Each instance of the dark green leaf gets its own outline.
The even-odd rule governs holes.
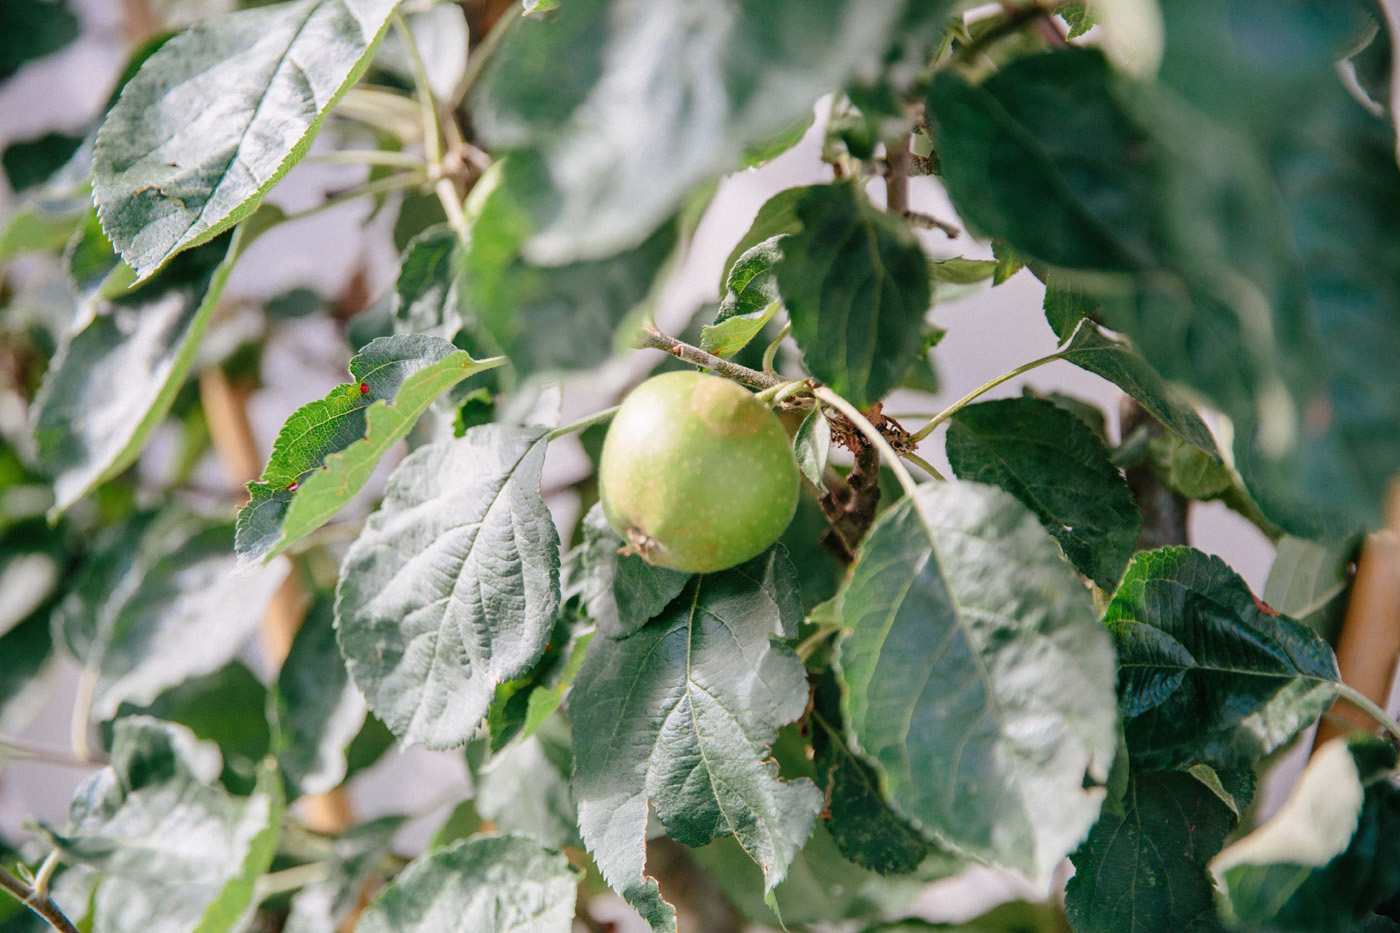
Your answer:
[[[382,456],[400,440],[435,399],[463,379],[495,365],[495,361],[478,361],[441,338],[422,335],[400,335],[373,340],[350,361],[351,383],[334,388],[324,399],[312,402],[293,412],[281,429],[261,479],[248,485],[251,501],[239,512],[237,550],[243,558],[270,558],[322,525],[359,492]]]
[[[0,667],[0,732],[15,733],[22,729],[45,704],[48,691],[45,677],[53,655],[48,618],[46,613],[36,613],[0,636],[0,656],[6,660]]]
[[[35,402],[34,431],[44,468],[54,477],[55,511],[61,512],[133,463],[151,432],[168,411],[194,361],[200,339],[207,326],[246,234],[238,231],[190,253],[139,288],[111,301],[97,299],[81,305],[73,328],[50,367]]]
[[[793,326],[793,335],[812,374],[862,408],[878,401],[895,386],[914,360],[909,347],[918,344],[924,332],[924,317],[931,303],[927,260],[906,224],[873,207],[858,188],[848,183],[805,187],[793,209],[802,228],[782,241],[783,258],[775,267],[778,285]]]
[[[883,792],[904,817],[932,838],[961,853],[1045,879],[1087,833],[1097,817],[1104,791],[1088,786],[1105,781],[1118,744],[1111,643],[1095,619],[1088,594],[1033,515],[1008,494],[992,487],[961,482],[922,487],[886,512],[869,532],[842,596],[842,617],[851,633],[842,644],[839,664],[847,691],[843,704],[855,746],[878,766]]]
[[[352,679],[365,695],[370,707],[400,738],[432,748],[456,747],[471,739],[494,698],[497,685],[526,673],[543,652],[559,608],[559,546],[554,524],[538,489],[545,448],[543,431],[486,425],[471,429],[460,439],[419,448],[402,462],[392,476],[380,510],[372,515],[343,563],[335,608],[340,641]]]
[[[177,252],[206,241],[253,212],[266,192],[302,157],[334,102],[359,78],[387,24],[396,0],[300,0],[233,13],[203,22],[164,44],[126,85],[99,132],[95,154],[94,196],[104,228],[128,264],[144,279]]]
[[[1066,907],[1074,933],[1178,933],[1185,930],[1202,931],[1218,927],[1214,920],[1213,886],[1206,867],[1219,850],[1237,817],[1202,783],[1182,771],[1164,771],[1133,775],[1122,806],[1108,805],[1084,844],[1072,857],[1076,871],[1066,890]]]
[[[21,193],[45,181],[70,160],[84,142],[84,137],[51,132],[32,139],[13,142],[6,146],[0,159],[12,189],[16,194]]]
[[[50,833],[67,858],[102,872],[94,907],[98,930],[138,929],[155,933],[222,933],[240,924],[252,908],[254,881],[271,863],[280,830],[282,799],[275,771],[264,769],[251,798],[233,798],[215,782],[221,766],[216,748],[199,742],[183,727],[140,716],[124,718],[116,725],[110,765],[79,786],[70,808],[69,824],[62,833]]]
[[[929,855],[943,855],[899,814],[884,797],[877,772],[847,746],[840,706],[840,686],[829,672],[818,679],[811,718],[811,742],[819,783],[826,795],[827,830],[843,856],[861,867],[884,875],[907,874],[916,871]],[[952,856],[943,856],[950,861],[956,861]]]
[[[1400,793],[1390,777],[1397,760],[1394,748],[1366,735],[1334,740],[1315,752],[1288,802],[1264,825],[1228,846],[1210,865],[1222,891],[1222,911],[1232,924],[1250,930],[1308,933],[1349,933],[1355,924],[1366,921],[1372,910],[1400,889]]]
[[[1141,517],[1127,482],[1111,461],[1105,447],[1085,423],[1049,401],[1032,398],[1015,398],[968,405],[955,414],[947,435],[947,453],[954,472],[961,479],[997,485],[1016,496],[1031,511],[1058,542],[1071,562],[1106,591],[1112,591],[1133,551],[1141,526]]]
[[[1189,548],[1171,547],[1136,555],[1103,617],[1116,642],[1119,660],[1119,693],[1129,748],[1139,768],[1160,768],[1205,763],[1221,769],[1249,765],[1290,739],[1331,705],[1337,693],[1337,664],[1329,647],[1310,628],[1261,608],[1244,582],[1223,561]]]
[[[1144,168],[1151,153],[1133,140],[1141,134],[1105,89],[1109,80],[1107,62],[1095,51],[1072,49],[1018,59],[981,84],[973,87],[945,70],[935,78],[927,100],[928,115],[946,186],[961,216],[973,227],[1008,244],[1019,253],[1051,265],[1126,271],[1150,264],[1157,254],[1150,219],[1153,190]]]
[[[311,607],[298,630],[279,672],[270,712],[277,734],[277,755],[289,797],[326,792],[340,784],[347,774],[346,750],[365,723],[365,701],[351,683],[336,641],[334,607],[330,599],[320,599]]]
[[[360,933],[438,933],[445,929],[471,930],[475,933],[571,933],[577,880],[564,855],[546,850],[532,840],[515,836],[478,836],[423,855],[402,872],[371,904],[355,926]]]
[[[111,718],[124,701],[143,706],[154,701],[162,691],[190,677],[215,672],[235,657],[253,632],[289,567],[282,562],[236,572],[238,562],[232,551],[233,529],[225,524],[209,525],[172,508],[159,514],[142,513],[115,530],[89,554],[55,614],[55,625],[70,650],[92,678],[91,711],[98,720]]]
[[[566,596],[580,595],[588,615],[598,624],[599,631],[613,638],[624,638],[638,630],[676,598],[690,579],[690,574],[651,565],[636,555],[619,553],[625,542],[609,525],[600,505],[594,505],[584,517],[582,523],[583,542],[569,556],[566,566],[564,592]]]
[[[590,644],[569,705],[574,737],[574,786],[580,832],[605,878],[658,930],[675,929],[674,911],[660,898],[655,881],[643,876],[648,800],[674,840],[694,847],[731,833],[765,872],[767,892],[783,880],[787,867],[807,839],[820,806],[820,795],[809,781],[781,781],[767,751],[781,725],[800,717],[809,695],[802,665],[793,652],[775,641],[793,636],[801,613],[790,564],[779,548],[731,570],[695,578],[662,615],[627,638],[596,637]]]
[[[9,78],[26,62],[52,54],[72,42],[79,35],[80,23],[63,0],[0,0],[0,81]]]
[[[776,0],[759,9],[718,0],[674,0],[616,5],[603,0],[564,2],[550,18],[520,22],[490,63],[471,112],[485,142],[493,148],[530,149],[535,233],[527,253],[532,260],[553,265],[606,256],[636,245],[676,211],[697,186],[742,164],[747,151],[806,115],[820,95],[840,88],[859,70],[878,60],[891,42],[905,3],[896,0]]]
[[[1078,328],[1062,353],[1064,359],[1113,383],[1141,404],[1143,408],[1169,429],[1217,462],[1219,455],[1211,433],[1200,417],[1158,373],[1127,344],[1109,337],[1093,321],[1086,321]],[[1051,292],[1047,290],[1047,317],[1049,312]]]
[[[756,245],[741,255],[730,270],[725,286],[725,292],[713,325],[703,327],[701,345],[702,349],[728,359],[755,338],[782,307],[777,281],[772,268],[782,257],[782,234]]]

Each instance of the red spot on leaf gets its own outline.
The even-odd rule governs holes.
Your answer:
[[[286,486],[286,491],[293,492],[298,489],[299,483],[294,480]]]
[[[369,390],[369,385],[365,382],[361,382],[359,385],[359,390],[362,395],[368,394]]]
[[[1254,596],[1253,599],[1258,609],[1265,614],[1271,616],[1275,616],[1279,615],[1279,612],[1271,607],[1257,596]]]

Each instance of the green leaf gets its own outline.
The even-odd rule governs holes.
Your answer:
[[[395,834],[403,825],[405,818],[401,816],[388,816],[359,824],[336,836],[332,844],[328,879],[302,887],[291,899],[290,911],[283,929],[284,933],[335,933],[363,903],[361,899],[367,883],[375,876],[390,848]]]
[[[773,267],[783,256],[780,235],[756,245],[741,255],[730,270],[725,285],[725,292],[713,325],[702,328],[701,348],[727,360],[755,338],[782,307],[782,303]]]
[[[462,327],[474,346],[497,348],[508,355],[520,379],[539,372],[593,368],[601,364],[616,348],[620,329],[651,301],[657,282],[675,252],[680,228],[675,222],[665,224],[636,248],[600,261],[584,261],[549,267],[534,264],[519,256],[529,225],[516,201],[528,188],[522,178],[521,160],[512,156],[490,168],[474,186],[465,208],[471,221],[466,246],[446,225],[425,231],[410,247],[399,282],[397,316],[401,326],[451,337]]]
[[[772,241],[781,236],[798,232],[803,227],[796,213],[796,207],[805,196],[806,190],[803,186],[781,190],[762,205],[750,227],[725,260],[726,280],[719,284],[720,295],[727,294],[729,270],[733,270],[739,262],[743,255],[766,241]]]
[[[1134,774],[1121,808],[1108,805],[1083,846],[1072,857],[1076,872],[1066,888],[1065,903],[1074,933],[1167,933],[1215,928],[1213,885],[1207,870],[1208,861],[1219,851],[1236,818],[1228,807],[1202,783],[1182,771]]]
[[[822,94],[842,88],[855,73],[876,63],[889,46],[905,4],[899,0],[776,0],[758,9],[717,0],[612,3],[607,0],[564,2],[548,19],[520,21],[488,65],[472,107],[475,124],[489,148],[529,150],[536,231],[526,252],[532,261],[553,265],[610,255],[636,245],[681,207],[686,197],[701,184],[741,165],[747,152],[805,116]]]
[[[419,448],[401,463],[390,479],[381,508],[370,517],[342,565],[335,609],[340,642],[351,676],[372,709],[400,739],[438,749],[459,746],[471,739],[493,700],[498,685],[526,673],[543,652],[559,609],[559,545],[556,529],[538,488],[546,443],[543,430],[484,425],[469,430],[462,438]]]
[[[331,107],[367,67],[396,0],[301,0],[236,12],[201,23],[164,44],[126,85],[99,131],[95,153],[94,195],[103,227],[126,261],[143,280],[179,251],[206,241],[252,213],[268,190],[303,156]]]
[[[265,769],[251,798],[233,798],[215,782],[221,765],[216,748],[198,741],[183,727],[140,716],[124,718],[116,725],[110,765],[78,787],[71,805],[68,826],[60,833],[46,830],[67,858],[102,872],[94,907],[97,933],[133,929],[164,933],[220,933],[237,927],[251,912],[254,881],[271,863],[280,829],[282,798],[274,770]]]
[[[409,430],[435,399],[465,378],[499,364],[499,360],[478,361],[441,338],[421,335],[400,335],[375,339],[350,361],[351,383],[334,388],[324,399],[309,403],[292,414],[281,429],[261,479],[248,485],[251,501],[239,512],[237,550],[244,559],[271,558],[326,522],[362,488],[379,461]]]
[[[44,57],[61,49],[77,38],[80,30],[79,20],[62,0],[6,0],[0,8],[0,81],[8,79],[26,62]]]
[[[802,422],[793,440],[794,453],[800,469],[812,484],[820,490],[824,490],[823,475],[827,463],[831,439],[830,424],[819,408],[813,410]]]
[[[779,290],[790,315],[795,339],[812,374],[858,406],[863,408],[880,400],[915,362],[909,346],[918,344],[924,332],[924,316],[931,305],[928,264],[920,246],[906,223],[874,208],[857,187],[848,183],[805,187],[793,208],[802,228],[782,241],[783,258],[775,267]]]
[[[691,578],[690,574],[651,565],[637,555],[618,553],[626,542],[610,527],[600,504],[595,504],[582,519],[582,543],[570,553],[566,563],[563,591],[565,596],[580,596],[589,616],[597,623],[599,631],[612,638],[624,638],[634,633],[657,615],[678,596]]]
[[[1192,500],[1206,501],[1222,497],[1235,487],[1235,480],[1228,467],[1185,441],[1175,434],[1164,433],[1151,438],[1148,445],[1148,456],[1155,475],[1165,487]]]
[[[840,646],[840,668],[847,691],[842,703],[854,746],[878,767],[883,792],[901,814],[932,839],[960,853],[1044,879],[1084,838],[1098,815],[1104,792],[1090,785],[1104,782],[1118,746],[1111,643],[1095,618],[1088,594],[1033,515],[1006,492],[962,481],[923,487],[882,514],[867,536],[841,597],[842,619],[851,632]]]
[[[578,879],[563,855],[540,847],[537,842],[518,836],[478,836],[423,855],[396,877],[366,910],[355,927],[361,933],[436,933],[445,929],[459,929],[482,933],[571,933]]]
[[[346,750],[364,725],[366,710],[364,699],[350,682],[347,671],[336,642],[333,601],[323,598],[315,602],[298,629],[279,672],[269,711],[276,731],[277,757],[290,797],[327,792],[342,782],[347,774]]]
[[[1339,675],[1331,649],[1312,630],[1290,618],[1262,610],[1242,579],[1222,561],[1190,548],[1171,547],[1136,555],[1104,614],[1104,622],[1116,641],[1119,661],[1119,694],[1130,752],[1138,768],[1180,767],[1202,762],[1221,769],[1249,765],[1278,747],[1317,718],[1335,700]]]
[[[1064,359],[1113,383],[1133,398],[1162,424],[1217,462],[1219,455],[1210,431],[1199,416],[1160,375],[1127,344],[1109,337],[1090,320],[1078,327],[1062,353]],[[1047,309],[1051,292],[1047,290]]]
[[[811,742],[819,784],[826,792],[827,829],[838,850],[848,859],[863,868],[885,875],[913,874],[930,855],[938,855],[953,863],[954,857],[945,855],[895,810],[882,793],[878,772],[848,747],[840,707],[840,686],[831,674],[818,678],[811,717]]]
[[[33,425],[41,462],[52,478],[56,497],[54,513],[62,512],[103,482],[117,475],[136,459],[152,431],[169,410],[194,361],[195,355],[247,233],[238,231],[190,253],[141,286],[115,299],[89,301],[80,306],[77,320],[50,367],[34,403]]]
[[[1078,569],[1108,592],[1116,585],[1134,549],[1141,526],[1141,516],[1125,478],[1112,463],[1105,447],[1083,421],[1048,400],[1022,397],[967,405],[955,414],[947,436],[947,455],[957,477],[1002,487],[1032,511]]]
[[[76,573],[68,593],[57,609],[54,622],[71,652],[92,677],[91,711],[98,720],[110,719],[124,701],[143,706],[154,701],[162,691],[190,677],[214,672],[234,658],[254,631],[274,593],[289,570],[284,561],[235,573],[238,561],[232,551],[233,529],[225,524],[207,524],[173,508],[161,513],[142,513],[115,529],[91,551]]]
[[[808,780],[779,780],[768,750],[780,726],[802,715],[808,692],[803,667],[793,652],[775,640],[793,637],[801,613],[790,563],[778,548],[736,568],[695,578],[663,614],[627,638],[594,637],[576,681],[570,707],[574,741],[574,788],[581,834],[605,879],[657,930],[675,930],[674,912],[660,897],[655,881],[644,876],[648,800],[673,839],[692,847],[731,833],[765,872],[767,892],[782,881],[789,863],[807,840],[820,804],[820,794]]]
[[[582,847],[578,835],[578,818],[570,783],[571,762],[570,729],[562,717],[551,717],[540,730],[491,760],[484,770],[473,774],[476,791],[476,809],[481,817],[494,823],[499,831],[526,836],[549,848]]]
[[[1265,602],[1280,612],[1308,624],[1332,643],[1340,625],[1346,600],[1340,599],[1350,585],[1349,567],[1356,555],[1357,543],[1354,539],[1339,543],[1313,541],[1285,535],[1277,544],[1276,555],[1262,594]]]
[[[963,285],[973,285],[994,277],[1000,264],[998,260],[978,260],[959,257],[928,262],[929,277],[932,282],[940,284]]]
[[[1251,930],[1347,933],[1400,888],[1400,792],[1390,778],[1397,758],[1394,748],[1367,735],[1334,740],[1315,752],[1289,800],[1269,821],[1225,849],[1210,865],[1220,886],[1222,911],[1232,925]]]
[[[19,194],[44,182],[67,163],[84,143],[84,137],[51,132],[32,139],[16,141],[6,145],[0,159],[13,192]]]

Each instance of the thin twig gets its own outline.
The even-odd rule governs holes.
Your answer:
[[[887,211],[902,217],[907,217],[909,213],[909,181],[912,163],[909,133],[903,133],[894,141],[887,143],[885,160],[888,168],[885,178]]]
[[[765,389],[784,384],[787,380],[781,377],[757,371],[721,358],[662,333],[649,321],[642,329],[638,339],[638,347],[659,349],[695,365],[709,369],[722,376],[754,388]]]
[[[0,869],[0,888],[10,894],[44,920],[54,929],[64,933],[78,933],[77,929],[62,912],[47,894],[42,894],[4,869]]]
[[[0,736],[0,762],[8,759],[68,767],[94,768],[103,766],[106,762],[105,756],[88,754],[81,757],[74,753],[58,748],[43,746],[10,736]]]
[[[951,239],[955,239],[961,235],[962,231],[957,225],[940,219],[932,215],[922,212],[909,210],[904,213],[905,220],[912,226],[922,229],[938,229]]]

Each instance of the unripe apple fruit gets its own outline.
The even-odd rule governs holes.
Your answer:
[[[635,552],[654,565],[697,574],[733,567],[759,554],[777,540],[793,517],[799,493],[799,471],[787,433],[776,415],[747,390],[726,379],[694,372],[673,372],[647,379],[626,398],[613,420],[602,448],[599,476],[601,502],[608,521]]]

